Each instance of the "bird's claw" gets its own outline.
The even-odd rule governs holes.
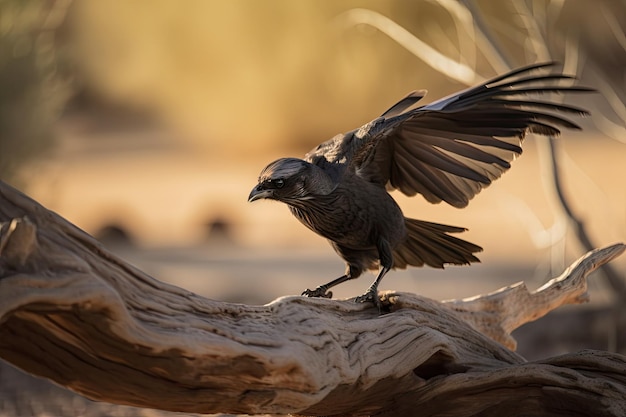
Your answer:
[[[369,288],[367,292],[362,295],[355,298],[355,302],[357,303],[361,303],[372,302],[380,311],[382,308],[382,303],[378,294],[378,293],[377,289],[373,288]]]
[[[333,293],[331,292],[333,291],[327,291],[327,287],[323,286],[319,286],[314,290],[307,289],[300,295],[309,297],[326,298],[332,298]]]

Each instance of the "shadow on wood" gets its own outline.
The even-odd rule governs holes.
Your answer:
[[[0,183],[0,357],[22,369],[52,380],[87,397],[101,401],[175,411],[199,413],[289,413],[309,415],[444,415],[467,416],[567,415],[622,416],[626,414],[626,357],[606,352],[586,351],[529,363],[508,348],[515,349],[511,331],[561,305],[586,301],[586,275],[625,251],[621,243],[588,253],[561,275],[531,294],[522,283],[482,296],[442,303],[412,294],[388,292],[381,295],[391,313],[380,315],[375,307],[346,300],[312,299],[298,296],[282,297],[264,307],[218,302],[156,280],[108,252],[96,240],[6,184]]]

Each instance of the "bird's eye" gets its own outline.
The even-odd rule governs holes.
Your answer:
[[[280,178],[276,179],[269,179],[265,181],[266,186],[269,188],[275,188],[273,189],[282,188],[284,185],[284,180]]]

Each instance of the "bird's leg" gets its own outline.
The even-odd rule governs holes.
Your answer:
[[[328,289],[344,282],[352,278],[346,274],[328,283],[319,286],[313,290],[307,289],[300,295],[310,297],[332,298],[332,291],[328,291]]]
[[[362,272],[360,268],[350,265],[349,264],[347,269],[346,274],[323,285],[318,286],[315,290],[306,289],[301,295],[311,297],[332,298],[332,291],[327,291],[331,288],[344,282],[358,277]]]
[[[378,287],[383,278],[392,267],[393,265],[393,255],[390,246],[386,240],[382,238],[380,238],[377,246],[379,253],[381,268],[376,279],[374,281],[363,295],[356,297],[355,301],[359,303],[369,302],[373,302],[380,311],[382,306],[378,293]]]
[[[382,306],[378,292],[378,286],[382,279],[390,269],[390,267],[385,267],[383,266],[374,282],[370,286],[366,292],[362,295],[355,298],[355,302],[360,303],[369,302],[373,302],[380,311]]]

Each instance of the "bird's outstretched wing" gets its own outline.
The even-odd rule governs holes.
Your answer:
[[[343,134],[339,134],[328,140],[320,144],[306,154],[304,159],[325,169],[334,179],[338,179],[343,171],[352,163],[356,154],[360,153],[368,140],[363,141],[361,136],[354,136],[357,131],[353,131]],[[411,107],[426,95],[426,90],[418,90],[410,93],[392,106],[387,110],[378,118],[364,126],[359,130],[362,131],[370,126],[389,119],[401,114],[406,110]]]
[[[561,80],[574,78],[560,73],[530,73],[554,66],[554,63],[542,63],[521,68],[490,80],[480,85],[420,107],[408,110],[421,97],[418,93],[412,100],[410,95],[393,106],[379,118],[351,133],[337,136],[306,155],[311,159],[323,157],[329,160],[346,163],[365,179],[393,187],[410,196],[420,193],[431,203],[444,201],[456,207],[465,207],[470,199],[510,167],[510,161],[521,152],[521,141],[527,132],[545,135],[558,135],[561,128],[581,129],[578,125],[558,115],[546,111],[584,115],[588,114],[585,110],[553,102],[537,100],[528,96],[554,92],[560,93],[595,91],[586,87],[560,85]]]

